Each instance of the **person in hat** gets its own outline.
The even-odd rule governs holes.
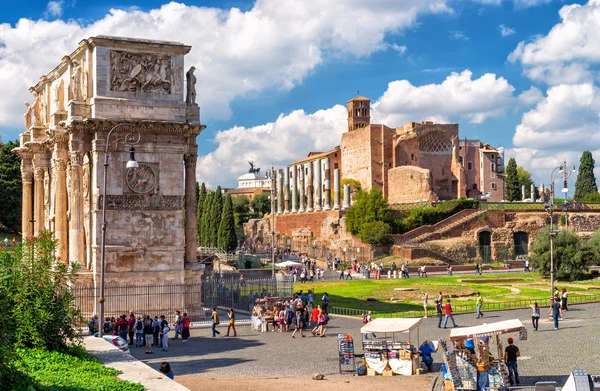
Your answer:
[[[518,369],[517,357],[520,357],[520,352],[518,347],[512,343],[514,343],[513,338],[507,338],[508,346],[505,348],[504,359],[507,365],[509,373],[510,384],[511,386],[515,384],[518,385],[520,384],[519,378]]]

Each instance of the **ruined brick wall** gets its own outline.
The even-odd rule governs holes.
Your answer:
[[[600,226],[600,214],[594,213],[568,213],[569,222],[569,229],[573,230],[573,229],[577,232],[588,233],[596,231]]]
[[[341,178],[345,178],[358,180],[364,190],[369,191],[372,186],[372,171],[371,148],[371,134],[370,127],[356,130],[342,134],[341,149],[342,158],[341,167]]]
[[[388,202],[391,204],[412,203],[419,200],[425,200],[432,201],[438,199],[433,191],[432,186],[431,173],[429,170],[413,166],[394,167],[388,171],[388,177],[389,181],[388,188]]]
[[[340,211],[327,211],[323,212],[299,213],[292,214],[278,215],[275,216],[275,229],[278,234],[281,235],[293,236],[294,231],[298,229],[308,229],[312,232],[312,237],[320,238],[322,233],[322,225],[323,221],[329,218],[340,219],[342,212]]]

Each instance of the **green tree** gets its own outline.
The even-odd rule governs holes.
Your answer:
[[[554,239],[554,266],[556,279],[572,281],[580,279],[585,275],[588,268],[595,258],[593,246],[582,239],[574,232],[561,230],[557,233]],[[549,227],[536,236],[536,238],[531,248],[533,254],[531,261],[534,268],[540,271],[540,274],[547,276],[550,274],[550,240]]]
[[[594,172],[595,162],[591,152],[586,150],[582,154],[575,186],[574,200],[582,200],[589,196],[598,194],[598,189]]]
[[[235,225],[240,226],[249,220],[250,212],[250,202],[247,196],[239,196],[237,197],[232,197],[233,208],[235,220]]]
[[[207,195],[206,187],[204,182],[203,182],[200,189],[198,193],[197,202],[197,212],[196,223],[197,241],[201,243],[202,227],[202,223],[203,211],[204,201]]]
[[[531,193],[531,185],[534,185],[534,181],[533,181],[531,173],[527,170],[520,166],[517,169],[517,174],[519,185],[522,191],[522,186],[525,186],[525,198],[530,198],[533,200]],[[536,199],[539,198],[539,194],[537,189],[538,188],[534,186],[534,195]]]
[[[235,230],[235,222],[232,198],[230,194],[227,193],[223,201],[223,211],[222,211],[218,234],[218,248],[228,252],[233,252],[237,247],[237,238]]]
[[[203,203],[202,217],[201,222],[201,238],[200,242],[202,246],[210,247],[210,238],[209,234],[210,220],[210,213],[212,206],[214,195],[214,193],[208,193]]]
[[[506,175],[506,193],[505,198],[509,201],[519,201],[522,199],[521,188],[519,181],[517,169],[517,164],[515,158],[510,158],[505,171]]]
[[[358,237],[368,244],[375,246],[380,246],[389,244],[393,241],[391,236],[392,230],[390,225],[382,221],[374,221],[372,222],[364,223],[361,227]]]
[[[271,209],[271,202],[270,197],[267,193],[262,193],[256,195],[253,199],[251,204],[254,212],[261,216],[266,215],[264,214],[270,213]]]
[[[210,211],[209,230],[208,229],[209,247],[218,247],[218,233],[221,217],[223,206],[223,197],[220,185],[218,186],[214,193],[213,200]]]
[[[341,200],[343,200],[344,194],[344,186],[349,183],[350,187],[351,199],[354,200],[355,196],[358,191],[362,189],[360,181],[353,179],[347,178],[343,178],[340,183],[341,191],[341,195],[340,193]]]
[[[16,232],[21,231],[21,209],[22,187],[22,181],[20,169],[20,160],[18,156],[12,152],[12,149],[19,147],[19,141],[12,141],[4,144],[0,144],[0,200],[2,200],[2,206],[0,209],[0,226],[4,225],[9,231]]]

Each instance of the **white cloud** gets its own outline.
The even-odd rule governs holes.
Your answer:
[[[329,109],[318,111],[312,114],[307,114],[301,110],[294,111],[287,115],[281,115],[273,122],[249,128],[241,127],[235,127],[218,133],[214,140],[218,145],[214,151],[198,158],[197,167],[197,178],[199,182],[206,182],[209,187],[213,188],[219,185],[234,185],[237,178],[247,165],[246,161],[253,161],[265,171],[273,165],[280,168],[293,161],[304,157],[311,151],[323,151],[328,150],[339,144],[342,132],[346,130],[347,109],[343,106],[337,105]]]
[[[544,98],[531,110],[524,114],[513,138],[513,143],[515,147],[511,152],[517,159],[518,164],[522,165],[533,173],[537,180],[547,183],[551,171],[565,159],[572,164],[578,165],[579,158],[583,150],[592,150],[598,160],[600,149],[600,88],[589,83],[574,85],[561,85],[550,88]]]
[[[525,106],[530,106],[538,103],[544,98],[541,90],[534,86],[532,86],[527,90],[523,91],[518,97],[519,101]]]
[[[406,52],[407,48],[407,47],[403,45],[401,46],[394,43],[387,46],[391,49],[397,52],[402,55],[403,54]]]
[[[452,30],[450,31],[449,32],[449,39],[452,40],[469,40],[468,36],[466,36],[465,32],[458,30]]]
[[[508,27],[503,24],[501,24],[500,26],[499,24],[499,29],[502,36],[502,37],[506,37],[511,35],[515,33],[515,30],[512,28]]]
[[[373,105],[373,121],[391,126],[400,126],[407,122],[417,120],[432,120],[443,122],[459,118],[465,119],[473,123],[480,123],[489,118],[503,116],[507,108],[517,103],[513,95],[515,89],[507,80],[494,74],[486,74],[477,79],[472,79],[472,71],[466,70],[460,73],[453,72],[440,84],[432,84],[416,87],[407,80],[400,80],[389,83],[386,91]]]
[[[590,64],[600,63],[600,0],[590,0],[587,4],[583,5],[576,4],[563,6],[559,12],[562,21],[554,26],[547,35],[535,37],[530,43],[520,42],[517,47],[508,57],[509,62],[519,62],[523,65],[525,74],[533,80],[546,82],[550,84],[565,82],[574,83],[591,80],[594,76],[590,69]]]
[[[63,1],[50,1],[47,3],[47,7],[46,12],[48,16],[55,17],[59,17],[62,15],[63,9]]]
[[[549,3],[553,0],[512,0],[514,4],[515,8],[523,8],[532,7]],[[510,0],[474,0],[475,2],[480,3],[486,5],[500,5],[503,1],[507,2],[512,1]]]
[[[198,98],[204,115],[223,120],[230,116],[230,102],[235,98],[254,92],[273,88],[290,89],[297,85],[329,55],[365,56],[388,47],[385,38],[388,33],[396,33],[415,24],[419,13],[444,12],[445,1],[436,0],[382,1],[375,4],[358,0],[319,0],[305,1],[257,0],[252,9],[246,12],[233,8],[228,10],[191,6],[173,2],[146,12],[135,9],[123,10],[113,9],[101,19],[88,25],[81,25],[74,21],[53,21],[21,19],[14,27],[8,24],[0,24],[0,84],[6,93],[0,94],[0,126],[17,126],[22,123],[23,101],[30,99],[28,88],[60,62],[62,56],[73,51],[81,39],[101,34],[179,41],[193,46],[191,53],[186,56],[186,66],[195,65],[198,78]]]

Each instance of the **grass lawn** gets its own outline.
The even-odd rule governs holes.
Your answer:
[[[506,274],[485,274],[481,276],[441,276],[421,279],[417,278],[401,279],[361,280],[323,282],[300,284],[295,284],[295,290],[314,289],[316,298],[320,299],[323,292],[327,292],[330,299],[330,306],[383,312],[417,310],[422,310],[423,293],[429,293],[429,306],[434,309],[434,300],[441,290],[445,298],[450,297],[454,306],[474,305],[476,291],[480,292],[487,304],[525,300],[539,300],[541,305],[547,305],[550,294],[550,286],[549,279],[541,277],[536,273]],[[558,282],[554,285],[560,289],[565,288],[569,291],[571,299],[583,296],[600,295],[600,280],[589,280],[575,283]],[[402,288],[407,290],[398,291],[393,288]]]

